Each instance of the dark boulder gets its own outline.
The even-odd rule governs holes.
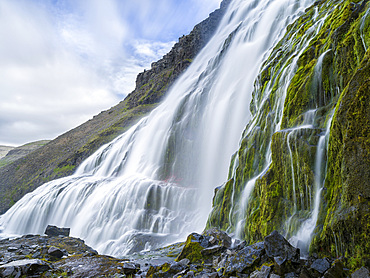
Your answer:
[[[132,275],[137,273],[140,269],[140,265],[136,263],[129,262],[125,262],[124,264],[123,262],[123,266],[122,268],[125,275]]]
[[[208,236],[209,238],[209,243],[212,245],[216,245],[221,246],[226,248],[230,248],[232,243],[232,240],[230,236],[225,232],[215,228],[211,228],[213,229],[208,230],[203,233],[204,236]]]
[[[191,233],[187,238],[185,245],[180,254],[176,259],[176,261],[180,261],[185,258],[189,259],[191,263],[203,261],[205,258],[201,252],[202,252],[202,250],[207,248],[211,246],[210,242],[209,241],[210,237],[209,236],[205,236],[195,233]]]
[[[366,267],[362,267],[356,271],[353,274],[352,272],[351,278],[370,278],[370,274],[369,270]]]
[[[47,271],[51,268],[48,263],[45,262],[41,260],[35,259],[23,259],[25,260],[20,260],[11,262],[7,264],[3,265],[0,266],[0,277],[12,277],[17,278],[22,276],[26,276],[27,277],[41,274]]]
[[[261,270],[257,270],[253,272],[250,276],[250,278],[268,278],[271,272],[271,267],[267,266],[263,265],[265,266],[262,266]]]
[[[300,263],[300,250],[294,247],[280,234],[276,231],[273,231],[269,236],[265,237],[264,244],[265,249],[268,257],[275,260],[278,265],[282,265],[286,261],[290,261],[294,263]]]
[[[348,275],[345,271],[344,269],[344,265],[342,259],[336,259],[331,265],[330,269],[328,269],[325,273],[323,277],[326,278],[341,278],[348,277]]]
[[[318,259],[313,262],[311,266],[311,268],[315,270],[321,274],[323,274],[330,268],[330,264],[326,258],[322,259]]]
[[[60,228],[55,226],[49,225],[48,225],[45,231],[45,234],[49,236],[63,236],[68,237],[70,233],[70,228]]]
[[[51,257],[59,258],[59,259],[63,257],[64,253],[59,249],[53,246],[49,248],[48,251],[48,255],[53,256]]]
[[[256,265],[260,262],[261,258],[265,253],[264,245],[263,241],[249,246],[247,246],[241,249],[234,252],[228,252],[230,253],[227,258],[225,262],[225,266],[224,275],[230,276],[239,273],[243,273],[247,272],[248,268],[250,268]]]

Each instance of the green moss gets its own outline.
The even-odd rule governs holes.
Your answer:
[[[59,167],[54,169],[53,171],[56,176],[62,175],[64,172],[68,172],[69,173],[75,169],[75,165],[66,165],[60,168]]]
[[[325,185],[327,189],[325,196],[326,205],[322,208],[320,216],[323,224],[321,235],[314,240],[313,249],[325,254],[330,254],[335,250],[337,255],[346,256],[349,260],[349,265],[353,269],[362,265],[370,265],[370,246],[368,236],[370,232],[370,211],[369,207],[370,191],[368,184],[370,177],[370,112],[368,104],[370,100],[370,82],[368,78],[370,73],[369,51],[365,57],[342,94],[338,102],[332,124],[329,145],[327,178]]]
[[[189,259],[191,263],[198,263],[203,262],[204,258],[201,253],[201,252],[204,248],[202,247],[198,241],[197,242],[195,238],[193,234],[189,235],[182,250],[180,254],[175,260],[176,261],[180,261],[185,258]]]
[[[335,116],[332,123],[329,151],[327,157],[328,162],[327,177],[324,192],[325,197],[315,233],[322,236],[314,238],[311,250],[316,250],[331,256],[344,254],[341,250],[346,250],[348,256],[354,256],[350,261],[351,267],[367,260],[368,246],[359,239],[368,237],[369,229],[366,197],[360,197],[363,201],[358,204],[359,196],[368,196],[365,181],[368,177],[370,147],[369,130],[370,122],[368,118],[369,89],[367,84],[370,74],[367,69],[365,49],[369,39],[368,31],[370,23],[369,3],[361,1],[319,1],[288,27],[286,35],[276,46],[262,67],[260,75],[257,79],[250,109],[253,115],[252,121],[245,129],[239,150],[232,160],[232,164],[238,159],[238,167],[230,166],[229,181],[220,189],[216,191],[213,203],[214,207],[208,221],[207,227],[214,226],[233,231],[237,221],[236,213],[239,209],[241,194],[246,183],[265,168],[269,147],[271,151],[272,161],[267,172],[258,179],[247,205],[244,232],[245,239],[252,243],[260,240],[274,229],[279,230],[289,236],[294,234],[303,221],[309,217],[314,195],[314,173],[316,150],[319,136],[323,133],[334,108],[342,111],[343,117]],[[306,112],[315,108],[314,129],[297,131],[288,137],[291,128],[304,123]],[[354,91],[352,102],[345,103],[345,96],[350,91]],[[274,134],[276,125],[282,116],[281,128],[287,129]],[[344,240],[354,242],[353,246],[346,248],[339,244]],[[352,240],[345,237],[343,230],[350,234],[356,234]],[[312,27],[321,19],[322,23],[320,30]],[[279,114],[282,98],[284,102],[283,116]],[[293,192],[293,178],[295,182],[295,196]],[[322,58],[322,65],[317,63]],[[350,229],[344,225],[357,228]],[[291,64],[296,60],[298,65]]]

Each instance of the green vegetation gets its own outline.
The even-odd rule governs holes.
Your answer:
[[[369,70],[369,35],[370,17],[367,12],[370,6],[366,1],[318,1],[292,24],[288,26],[287,33],[274,49],[262,68],[256,84],[252,103],[250,108],[254,116],[253,123],[246,127],[241,145],[231,164],[237,159],[239,164],[234,172],[230,170],[228,182],[214,193],[213,210],[209,218],[207,227],[216,226],[233,232],[240,210],[241,193],[247,182],[266,167],[267,155],[271,154],[272,162],[264,174],[257,179],[246,208],[245,217],[244,237],[250,243],[258,242],[276,228],[289,236],[294,235],[302,221],[308,218],[313,201],[315,156],[319,136],[326,127],[335,107],[327,158],[327,175],[323,195],[324,203],[321,208],[319,220],[311,250],[329,256],[342,255],[349,259],[349,265],[353,269],[369,261],[370,253],[368,235],[370,231],[370,220],[368,179],[370,180],[370,145]],[[304,123],[307,111],[315,109],[314,129],[303,129],[295,131],[291,129]],[[282,131],[274,133],[280,118]],[[277,112],[283,104],[282,115]],[[286,72],[293,73],[290,77]],[[286,100],[282,105],[281,99]]]

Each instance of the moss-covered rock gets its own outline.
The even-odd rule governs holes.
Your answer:
[[[331,129],[329,146],[327,179],[325,185],[327,189],[325,195],[326,205],[322,208],[321,215],[323,223],[322,232],[315,242],[315,249],[325,254],[335,253],[339,256],[344,256],[350,259],[352,267],[358,267],[364,264],[370,265],[370,244],[368,238],[370,231],[370,188],[369,184],[370,176],[370,110],[369,106],[370,100],[370,52],[368,51],[360,66],[343,92],[337,105]]]
[[[315,232],[316,237],[312,249],[328,255],[344,255],[350,257],[354,268],[368,261],[369,248],[367,238],[369,223],[369,156],[369,110],[365,103],[369,103],[368,44],[369,46],[370,5],[368,1],[344,1],[328,0],[317,2],[287,28],[286,34],[276,46],[262,67],[256,83],[250,110],[255,116],[245,129],[239,150],[233,158],[227,183],[215,192],[212,211],[208,221],[208,227],[216,226],[229,231],[235,231],[242,215],[244,226],[241,235],[250,243],[258,241],[275,229],[279,230],[288,236],[294,235],[305,220],[311,216],[316,188],[315,181],[315,164],[319,138],[329,126],[334,109],[335,113],[331,128],[328,154],[323,154],[324,164],[319,166],[325,173],[318,180],[326,180],[323,192],[324,200]],[[248,199],[242,199],[244,189],[253,177],[255,182]],[[352,242],[351,247],[343,247],[340,242]],[[327,160],[327,172],[325,165]]]

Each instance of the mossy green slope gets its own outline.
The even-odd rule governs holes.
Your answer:
[[[370,184],[370,114],[370,51],[367,51],[366,55],[359,68],[343,92],[337,106],[331,129],[331,134],[328,153],[328,168],[326,181],[325,204],[321,210],[322,231],[314,243],[314,249],[324,254],[334,253],[340,256],[344,256],[350,259],[351,267],[358,267],[364,264],[370,265]]]
[[[208,227],[215,226],[235,232],[240,216],[244,216],[242,236],[251,243],[261,240],[276,228],[288,236],[294,235],[302,222],[310,216],[315,191],[314,182],[315,157],[318,140],[329,124],[335,108],[327,158],[327,177],[322,198],[323,202],[313,248],[321,245],[323,251],[331,253],[335,250],[335,243],[345,238],[343,233],[347,231],[344,226],[351,227],[353,246],[346,248],[347,256],[356,256],[362,261],[369,252],[368,244],[361,240],[369,231],[368,196],[369,146],[369,108],[365,104],[370,95],[368,85],[370,74],[366,72],[369,41],[370,4],[366,1],[331,1],[318,1],[292,24],[288,26],[286,34],[274,49],[262,68],[255,85],[254,97],[250,108],[255,117],[245,130],[240,148],[232,160],[228,182],[216,191],[213,203],[213,209],[208,221]],[[240,204],[241,194],[250,179],[258,176],[247,204]],[[314,111],[310,128],[294,128],[304,125],[310,116],[310,111]]]

